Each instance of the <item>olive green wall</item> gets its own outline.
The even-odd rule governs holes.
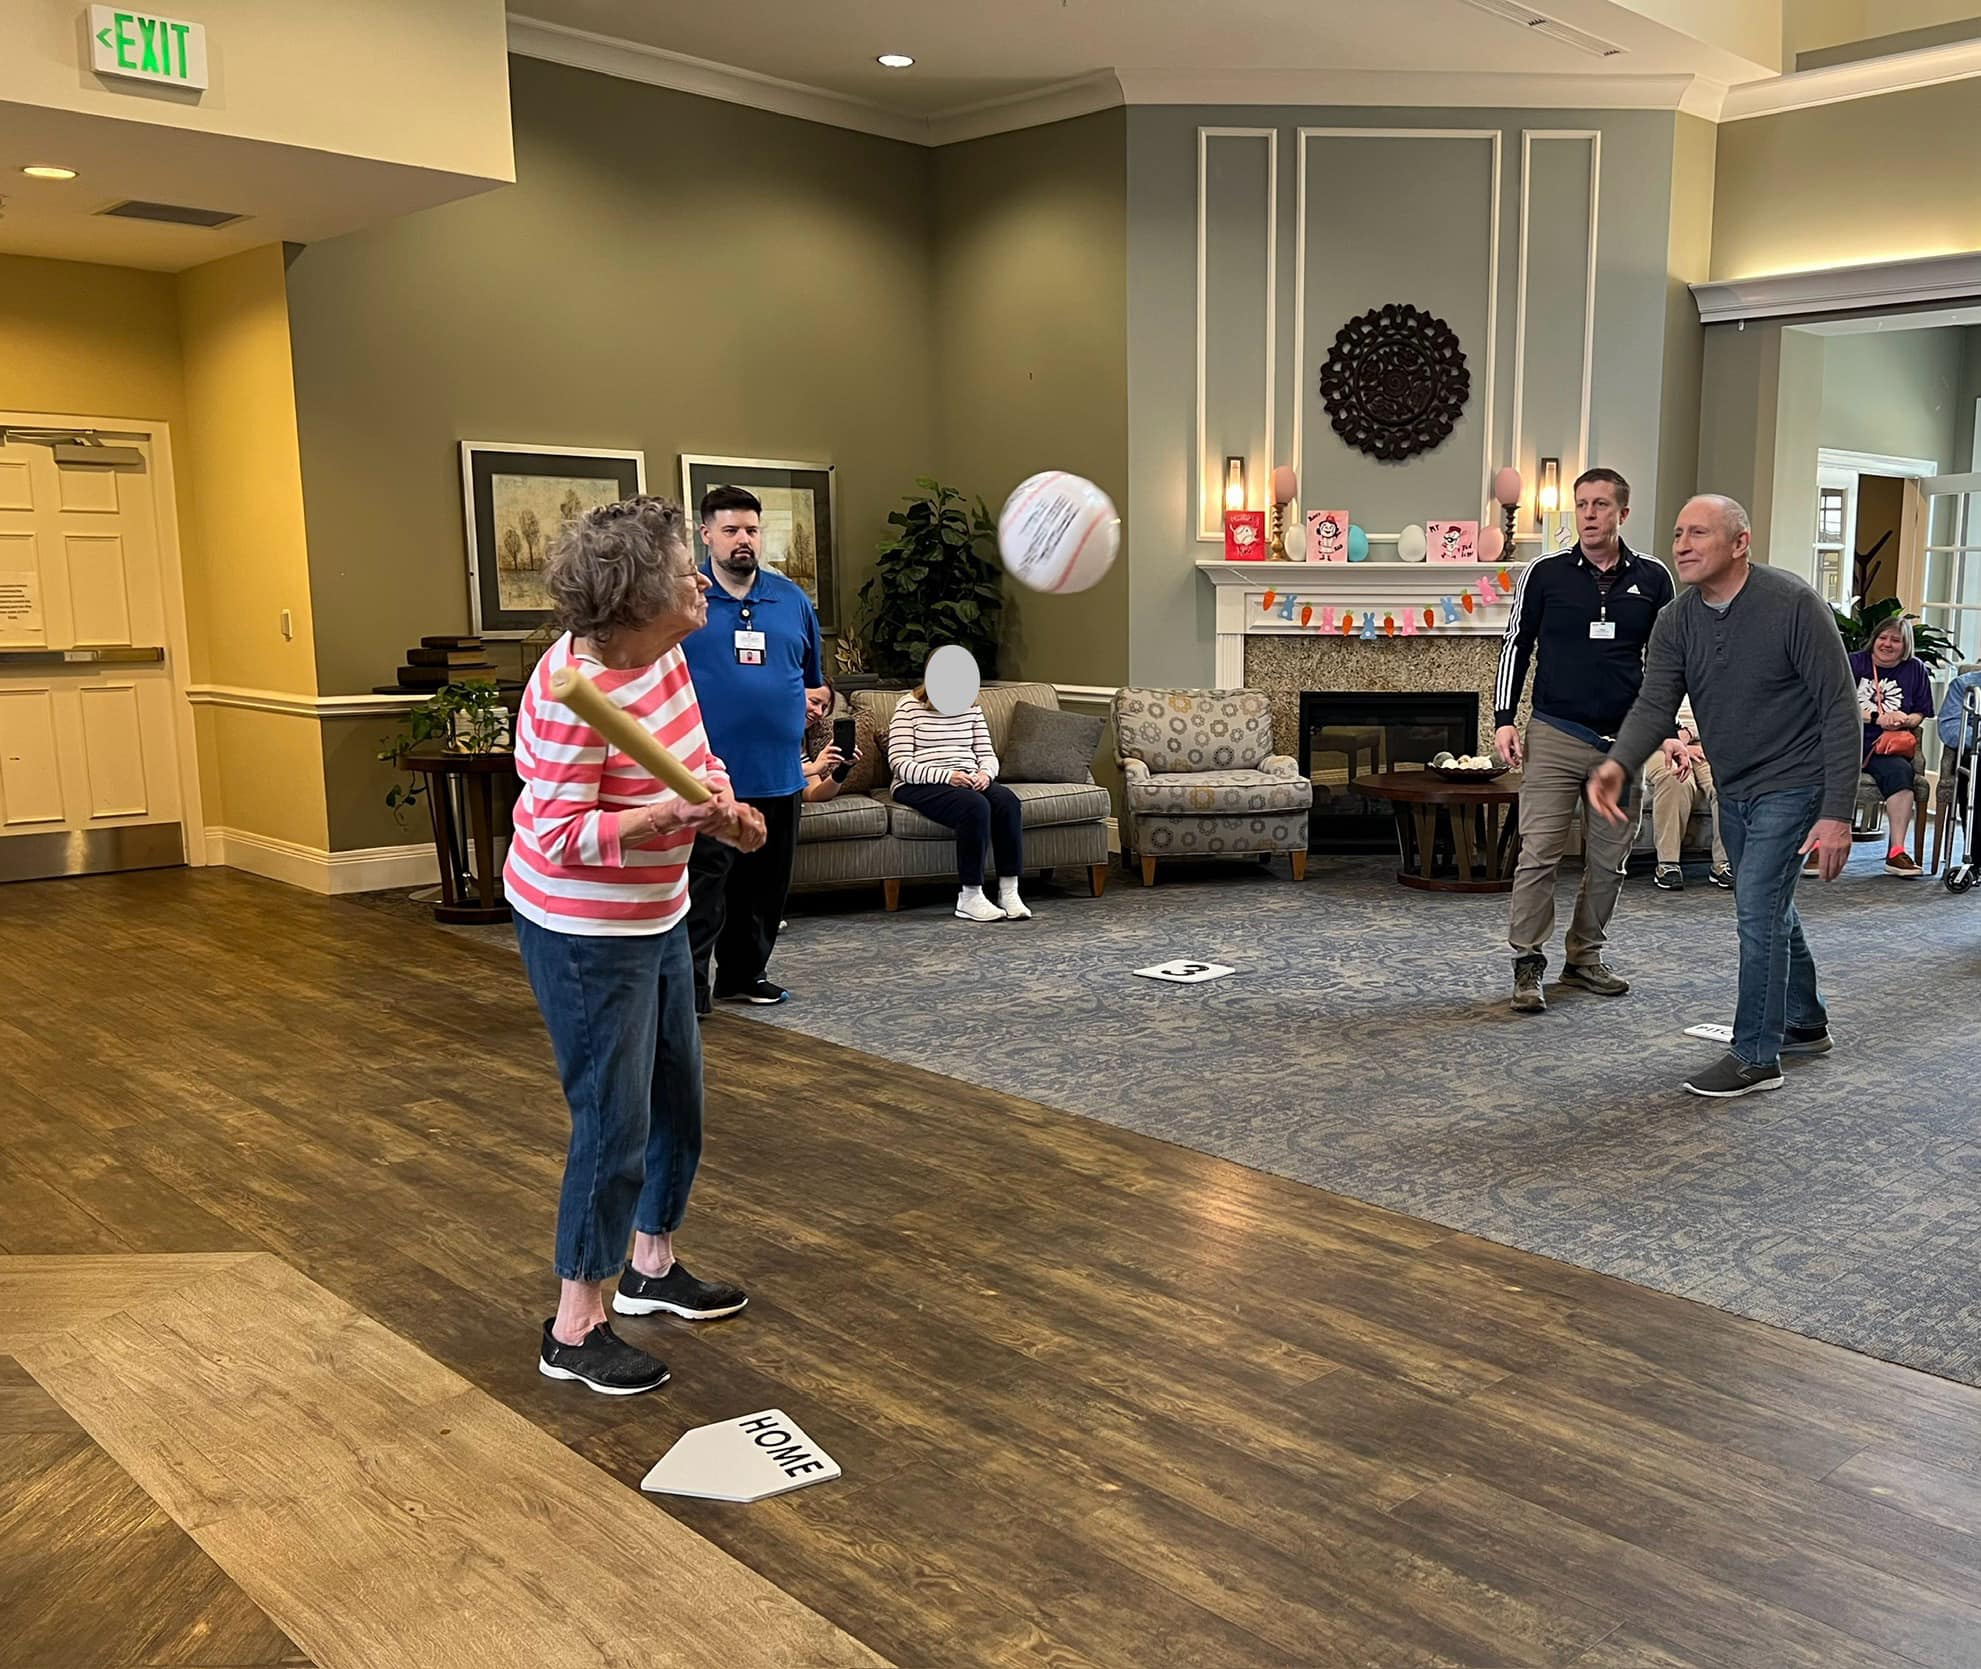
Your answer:
[[[935,398],[942,477],[996,509],[1018,481],[1042,469],[1063,469],[1094,479],[1125,512],[1128,485],[1126,112],[1120,109],[943,148],[934,153]],[[1068,684],[1113,685],[1126,681],[1128,668],[1128,564],[1124,559],[1087,593],[1048,597],[1009,586],[1002,674]]]
[[[682,452],[827,459],[837,466],[842,619],[895,501],[933,460],[935,421],[929,198],[933,157],[925,149],[518,57],[511,62],[517,185],[300,251],[288,278],[321,692],[355,693],[387,681],[420,635],[469,629],[468,589],[457,443],[466,439],[645,449],[649,488],[677,494]],[[383,721],[365,721],[362,735],[325,736],[333,850],[425,837],[400,831],[378,803],[388,779],[368,756]]]

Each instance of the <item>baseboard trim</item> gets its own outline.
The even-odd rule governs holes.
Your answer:
[[[438,860],[432,847],[419,845],[388,846],[334,852],[247,831],[224,828],[209,828],[206,835],[207,864],[228,866],[327,896],[435,885],[438,880]]]

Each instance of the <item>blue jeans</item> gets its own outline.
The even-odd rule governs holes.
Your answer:
[[[571,1133],[556,1225],[556,1272],[563,1279],[592,1282],[614,1278],[625,1268],[631,1232],[672,1233],[683,1219],[702,1146],[702,1063],[687,932],[682,927],[660,934],[589,936],[547,930],[517,915],[514,921],[525,969],[549,1033],[571,1117]]]
[[[1022,802],[1003,783],[993,780],[985,792],[945,784],[901,783],[894,786],[892,798],[955,831],[959,880],[962,885],[981,887],[984,881],[984,851],[987,840],[991,845],[999,879],[1017,881],[1023,870]]]
[[[1777,1064],[1786,1027],[1809,1030],[1827,1027],[1827,1013],[1817,989],[1815,968],[1793,900],[1802,862],[1800,849],[1821,811],[1822,789],[1814,787],[1776,792],[1744,800],[1720,799],[1720,831],[1733,871],[1740,958],[1738,994],[1732,1051],[1747,1066]]]

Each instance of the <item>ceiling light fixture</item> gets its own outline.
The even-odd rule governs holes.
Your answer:
[[[877,61],[881,66],[891,69],[904,69],[913,66],[915,61],[911,56],[895,53],[886,53],[878,56]]]
[[[62,166],[44,164],[26,165],[21,171],[25,175],[35,179],[55,181],[68,181],[76,178],[76,171]]]

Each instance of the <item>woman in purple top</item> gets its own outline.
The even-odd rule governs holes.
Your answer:
[[[1897,616],[1881,625],[1868,648],[1849,657],[1864,721],[1865,771],[1874,778],[1885,804],[1889,833],[1886,874],[1918,878],[1921,869],[1905,848],[1915,808],[1916,750],[1934,707],[1926,667],[1915,656],[1912,622]],[[1911,738],[1909,751],[1901,738]],[[1881,747],[1902,751],[1875,751]]]

